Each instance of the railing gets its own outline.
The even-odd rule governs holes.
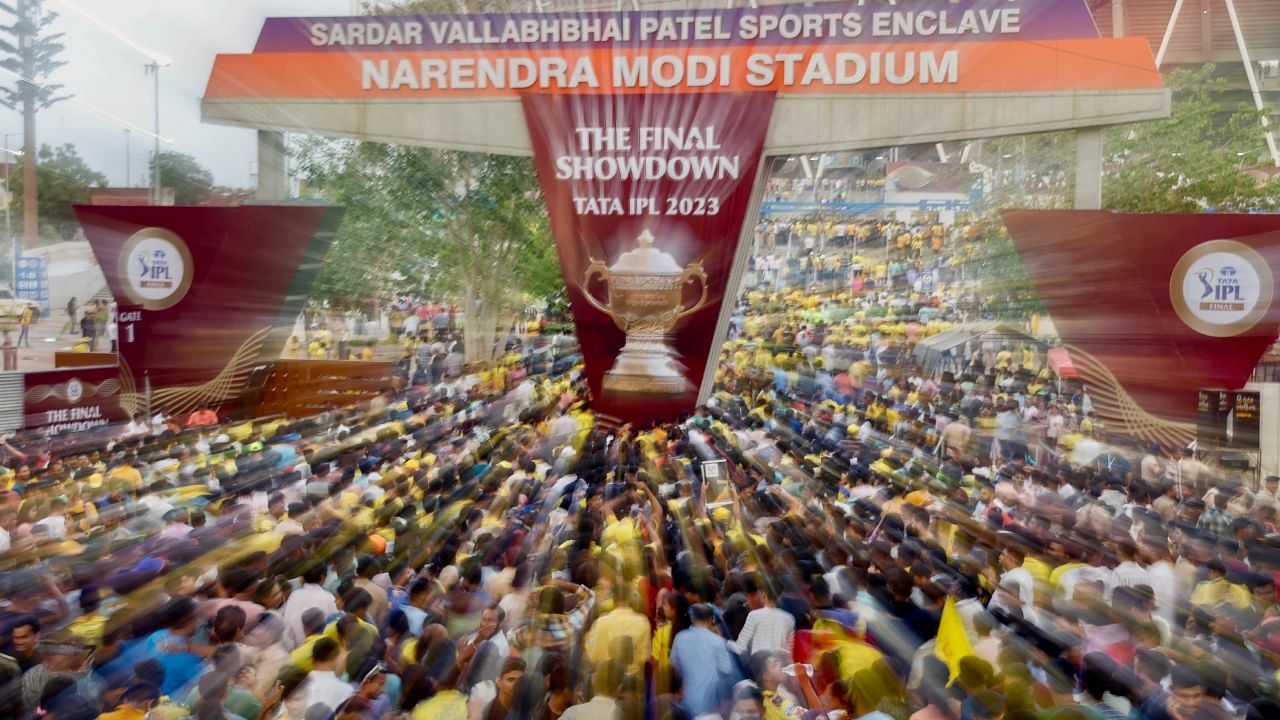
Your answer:
[[[340,407],[370,399],[380,393],[395,387],[399,379],[395,365],[387,362],[368,361],[316,360],[278,360],[273,363],[254,368],[244,399],[245,416],[283,415],[296,418],[316,414],[330,407]]]
[[[1250,379],[1253,382],[1264,382],[1273,383],[1280,382],[1280,362],[1276,361],[1263,361],[1256,365]]]

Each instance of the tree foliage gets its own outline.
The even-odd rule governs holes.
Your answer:
[[[55,147],[42,145],[38,154],[37,176],[38,180],[38,211],[40,222],[40,233],[42,237],[58,240],[69,240],[77,233],[79,226],[71,205],[86,203],[90,200],[91,188],[107,186],[107,177],[88,166],[70,143]],[[19,216],[21,216],[23,180],[21,173],[13,173],[10,179]]]
[[[1124,126],[1108,130],[1105,147],[1108,163],[1104,173],[1103,207],[1119,211],[1140,212],[1197,212],[1209,209],[1223,211],[1245,211],[1276,208],[1280,203],[1280,190],[1274,182],[1261,185],[1242,171],[1267,154],[1259,111],[1243,103],[1223,115],[1222,97],[1228,88],[1225,78],[1215,77],[1215,65],[1207,64],[1200,68],[1174,71],[1165,79],[1173,94],[1170,118]]]
[[[553,295],[563,288],[534,169],[529,159],[347,141],[309,140],[302,145],[300,168],[309,195],[346,207],[346,218],[314,287],[314,296],[347,307],[368,299],[389,300],[403,293],[456,302],[465,316],[466,357],[473,360],[492,358],[514,311],[528,301]]]
[[[1000,215],[1000,210],[1011,208],[1053,209],[1070,207],[1073,193],[1072,173],[1075,134],[1069,131],[990,139],[976,142],[970,152],[971,168],[981,176],[983,196],[971,221],[976,229],[972,255],[966,256],[963,269],[965,279],[973,281],[980,287],[986,313],[1000,319],[1020,320],[1035,312],[1044,311]]]
[[[210,195],[214,187],[214,178],[212,172],[197,162],[193,156],[176,152],[161,152],[158,157],[162,187],[171,187],[174,191],[174,202],[178,205],[187,205],[199,203]],[[153,176],[157,160],[153,157],[149,165]]]
[[[70,96],[60,94],[63,85],[45,82],[51,73],[66,64],[59,57],[64,48],[62,41],[64,33],[50,33],[50,25],[59,17],[55,11],[43,12],[37,3],[29,3],[29,7],[23,8],[11,2],[0,2],[0,10],[14,18],[11,24],[0,28],[0,67],[33,81],[39,85],[15,80],[13,86],[0,86],[0,103],[11,109],[21,109],[28,95],[34,102],[36,109],[44,109]]]

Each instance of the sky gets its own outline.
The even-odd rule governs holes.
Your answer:
[[[248,53],[254,45],[264,17],[351,14],[353,0],[71,0],[78,7],[153,54],[171,59],[173,64],[160,70],[160,135],[173,138],[174,143],[160,148],[190,154],[213,172],[216,185],[250,188],[256,161],[256,135],[255,131],[201,123],[199,105],[216,53]],[[143,71],[149,58],[65,5],[63,0],[44,0],[45,8],[59,13],[51,29],[65,33],[63,58],[67,64],[48,78],[85,103],[96,106],[151,132],[154,125],[154,80]],[[125,186],[127,154],[130,161],[131,186],[147,186],[147,163],[155,141],[137,133],[130,133],[128,154],[124,126],[77,103],[61,102],[37,115],[37,143],[55,145],[72,142],[89,166],[107,176],[110,186]],[[5,148],[21,147],[22,114],[0,106],[0,132]]]

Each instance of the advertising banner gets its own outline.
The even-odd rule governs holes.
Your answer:
[[[83,431],[128,420],[128,415],[121,403],[123,387],[116,367],[98,367],[36,372],[24,374],[23,412],[25,429],[44,429],[49,435]]]
[[[1231,399],[1232,405],[1232,424],[1231,447],[1244,450],[1256,450],[1260,448],[1260,392],[1234,392]]]
[[[235,207],[75,206],[76,213],[118,305],[121,401],[127,411],[146,410],[182,417],[204,403],[217,408],[239,396],[255,362],[279,357],[283,335],[293,323],[341,219],[342,210],[323,206],[239,206]]]
[[[1184,444],[1195,438],[1196,396],[1186,389],[1210,385],[1230,390],[1244,386],[1261,356],[1280,333],[1280,311],[1275,302],[1275,279],[1280,270],[1280,215],[1191,214],[1142,215],[1091,211],[1005,210],[1002,216],[1037,292],[1065,343],[1103,420],[1122,424],[1153,440]]]
[[[49,303],[49,287],[47,259],[43,257],[39,257],[18,255],[16,259],[16,277],[15,298],[22,300],[27,300],[37,305],[43,317],[48,317],[51,309]]]
[[[1014,35],[1027,40],[1098,38],[1098,29],[1084,0],[967,0],[961,7],[953,0],[905,0],[898,6],[780,4],[757,8],[628,11],[624,12],[492,13],[457,15],[407,15],[388,17],[287,17],[266,19],[253,52],[259,53],[375,51],[382,48],[421,51],[451,51],[461,47],[491,50],[509,46],[527,50],[620,46],[675,49],[691,44],[714,47],[749,41],[785,43],[800,38],[817,45],[872,44],[909,37],[958,43],[988,41]]]
[[[309,129],[396,142],[433,137],[428,146],[522,154],[532,150],[548,206],[596,409],[623,421],[643,423],[691,411],[701,385],[704,393],[728,318],[721,310],[735,269],[745,264],[740,240],[762,154],[772,137],[812,120],[814,145],[859,121],[859,115],[827,104],[837,95],[866,95],[868,113],[881,98],[949,97],[1042,94],[1057,101],[1074,92],[1122,96],[1159,113],[1164,87],[1145,38],[1101,38],[1086,0],[902,0],[896,3],[798,4],[764,7],[581,12],[268,18],[251,53],[217,56],[202,101],[207,116],[276,130],[298,121],[281,108],[307,108]],[[415,108],[460,108],[470,119],[466,131],[450,127],[444,114],[429,131],[400,121]],[[962,208],[973,192],[971,184],[911,202]],[[910,190],[922,178],[919,172],[902,175]],[[530,137],[520,138],[517,104]],[[1078,122],[1077,108],[1062,123]],[[491,123],[501,137],[484,134]]]
[[[576,12],[329,18],[268,18],[252,54],[218,56],[204,96],[209,101],[248,97],[382,99],[515,96],[530,92],[636,94],[689,92],[894,93],[1018,92],[1160,88],[1161,81],[1144,38],[1100,38],[1085,0],[970,0],[961,7],[951,0],[922,0],[890,6],[781,5],[772,7],[602,13]]]
[[[1202,450],[1209,450],[1225,446],[1227,439],[1227,422],[1231,412],[1230,395],[1227,391],[1219,389],[1201,389],[1198,394],[1196,416],[1196,438],[1198,447]]]
[[[698,95],[602,96],[525,95],[524,104],[539,172],[596,410],[635,423],[673,417],[692,408],[706,363],[717,355],[710,347],[722,302],[730,291],[728,280],[757,172],[772,102],[772,94],[707,93]]]

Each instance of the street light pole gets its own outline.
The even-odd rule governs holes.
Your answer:
[[[160,162],[159,158],[160,150],[160,107],[159,78],[160,62],[154,61],[145,67],[154,75],[154,134],[155,138],[152,162],[153,205],[160,205],[162,196]]]
[[[127,128],[123,130],[125,137],[125,164],[126,170],[123,187],[126,188],[130,187],[131,179],[131,165],[130,142],[131,131]]]
[[[3,184],[5,215],[5,232],[11,246],[11,291],[16,299],[17,295],[17,277],[18,249],[16,239],[12,232],[10,211],[11,201],[9,183],[9,168],[10,164],[9,157],[4,157],[4,171]],[[4,148],[7,152],[7,135]]]

